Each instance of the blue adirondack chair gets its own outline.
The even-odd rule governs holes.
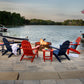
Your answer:
[[[8,52],[11,52],[8,57],[8,58],[12,56],[13,55],[11,46],[9,41],[5,38],[3,38],[4,45],[6,46],[6,50],[1,54],[4,55]],[[19,55],[20,53],[20,48],[18,48],[17,51],[19,50]]]
[[[70,43],[70,41],[66,40],[68,41],[66,41],[61,45],[59,49],[55,47],[51,46],[50,47],[55,49],[54,51],[53,49],[53,54],[57,59],[60,63],[61,61],[62,60],[58,57],[62,57],[60,56],[65,55],[65,57],[69,60],[71,59],[67,56],[66,52],[69,47]]]

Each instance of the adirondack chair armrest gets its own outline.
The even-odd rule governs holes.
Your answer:
[[[40,47],[40,45],[37,46],[31,49],[25,48],[20,47],[20,49],[23,49],[34,50]]]
[[[37,47],[32,48],[32,50],[38,49],[40,46],[40,45],[35,46]]]
[[[14,42],[9,42],[10,44],[14,44]]]
[[[56,49],[60,49],[53,46],[49,45],[49,47]]]
[[[15,43],[13,42],[9,42],[10,45]],[[3,44],[6,45],[7,45],[7,43]]]
[[[79,43],[75,41],[74,42],[70,42],[70,45],[79,45]]]
[[[81,45],[79,44],[69,44],[72,45]]]

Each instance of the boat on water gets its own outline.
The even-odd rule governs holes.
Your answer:
[[[4,26],[0,24],[0,32],[7,32],[7,28]]]
[[[5,38],[10,42],[20,43],[24,40],[30,41],[29,40],[28,38],[20,38],[8,36],[4,36],[1,32],[0,34],[0,41],[3,42],[3,40],[1,39]]]

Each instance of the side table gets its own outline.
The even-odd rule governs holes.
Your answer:
[[[42,48],[43,54],[43,58],[45,63],[45,60],[51,60],[52,63],[53,53],[53,49],[45,49],[47,50],[43,49]],[[45,55],[45,52],[50,52],[50,55],[48,56]]]

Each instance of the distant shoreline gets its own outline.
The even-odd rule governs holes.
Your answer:
[[[16,25],[18,26],[9,25],[11,26],[7,25],[9,26],[5,26],[9,28],[14,27],[26,26],[81,26],[79,25],[18,25],[20,26]],[[84,25],[80,25],[83,26],[84,26]]]
[[[19,13],[14,13],[16,12],[13,13],[5,11],[0,11],[0,24],[4,25],[5,26],[18,26],[31,25],[58,25],[71,26],[84,26],[84,20],[80,19],[75,19],[69,20],[71,19],[65,20],[62,22],[57,22],[50,20],[45,20],[36,18],[38,19],[34,18],[35,19],[25,19],[23,15],[22,17]]]

